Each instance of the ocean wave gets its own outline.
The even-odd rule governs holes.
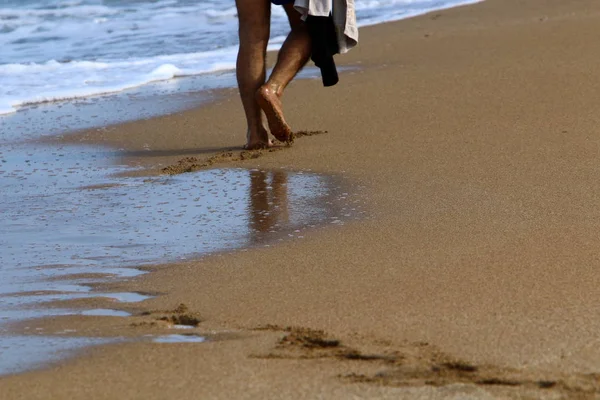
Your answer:
[[[5,20],[14,20],[32,17],[82,17],[87,19],[91,16],[104,15],[112,15],[117,14],[121,11],[105,6],[83,5],[80,3],[73,3],[73,5],[69,5],[69,3],[65,3],[62,7],[42,9],[7,8],[0,8],[0,21]]]
[[[177,77],[196,75],[234,69],[235,65],[236,48],[229,48],[218,51],[162,56],[144,59],[133,59],[115,62],[82,61],[62,62],[52,60],[45,63],[13,64],[0,65],[0,74],[3,78],[3,85],[0,89],[0,114],[12,113],[21,106],[52,101],[72,99],[118,92],[153,82],[167,80]]]

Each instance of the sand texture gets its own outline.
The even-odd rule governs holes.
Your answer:
[[[168,345],[137,341],[91,349],[79,357],[43,370],[0,379],[0,399],[350,399],[354,398],[393,399],[600,399],[600,46],[600,2],[596,0],[489,0],[480,4],[432,13],[418,18],[362,29],[360,46],[337,61],[360,68],[342,74],[338,86],[325,90],[319,79],[293,82],[284,96],[286,119],[295,131],[327,131],[317,135],[307,135],[276,151],[242,152],[245,124],[236,90],[219,91],[216,103],[179,114],[79,133],[61,140],[106,144],[123,149],[120,162],[148,167],[145,173],[182,173],[212,167],[284,168],[341,174],[363,190],[370,217],[341,227],[330,226],[273,247],[211,256],[192,262],[152,267],[152,273],[102,289],[162,294],[131,307],[132,318],[62,317],[28,324],[50,333],[76,327],[80,335],[135,337],[160,331],[175,320],[193,322],[191,331],[214,339],[204,343]],[[164,313],[184,303],[185,313]]]

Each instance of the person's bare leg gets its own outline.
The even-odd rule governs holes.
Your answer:
[[[268,133],[263,124],[261,109],[256,100],[255,93],[265,83],[266,73],[265,67],[266,51],[270,33],[270,21],[271,3],[267,0],[236,0],[239,22],[239,37],[240,45],[237,59],[236,72],[239,90],[247,121],[247,138],[246,149],[256,149],[268,147],[270,143]]]
[[[307,29],[298,12],[294,9],[293,4],[284,5],[291,27],[291,31],[279,52],[277,62],[268,80],[256,93],[258,103],[266,115],[270,131],[279,141],[288,142],[292,140],[292,132],[284,117],[281,100],[285,88],[308,61],[311,51],[311,40]]]

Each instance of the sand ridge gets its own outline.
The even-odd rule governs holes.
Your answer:
[[[169,175],[175,175],[183,173],[199,171],[219,164],[243,161],[248,160],[253,160],[263,156],[266,154],[287,149],[292,145],[293,140],[287,142],[282,145],[275,145],[267,149],[257,150],[244,150],[238,153],[231,151],[223,151],[204,160],[201,160],[196,157],[185,157],[177,161],[177,163],[162,168],[161,173]],[[308,137],[328,133],[325,131],[298,131],[292,133],[292,138]]]
[[[339,340],[331,338],[324,331],[298,327],[267,326],[262,328],[286,333],[278,342],[272,352],[254,357],[270,359],[281,359],[285,358],[300,359],[331,358],[378,364],[381,368],[377,373],[370,375],[352,373],[339,375],[341,381],[399,387],[431,385],[435,387],[459,383],[503,387],[518,387],[536,390],[552,389],[569,398],[585,398],[600,394],[600,374],[577,374],[551,378],[539,378],[544,374],[521,371],[509,368],[501,368],[491,365],[475,365],[448,355],[426,342],[406,344],[400,347],[384,346],[380,343],[371,346],[370,352],[366,353],[345,345]]]

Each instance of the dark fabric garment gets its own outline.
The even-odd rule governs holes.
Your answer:
[[[321,71],[323,86],[332,86],[339,82],[339,78],[333,56],[339,52],[339,47],[334,23],[332,15],[328,17],[317,17],[309,15],[306,20],[307,27],[311,38],[312,48],[311,59]]]
[[[290,4],[294,3],[294,0],[271,0],[271,3],[275,5],[283,5]]]

